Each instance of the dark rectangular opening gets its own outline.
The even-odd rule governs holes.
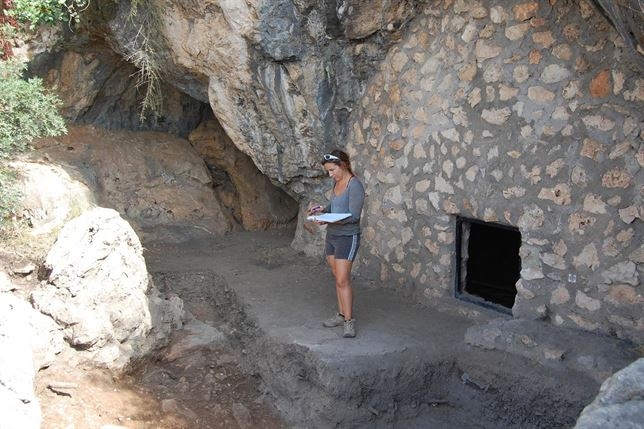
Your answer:
[[[516,297],[516,283],[520,277],[521,263],[519,252],[521,241],[521,235],[517,228],[503,225],[458,217],[456,223],[456,286],[455,290],[457,298],[463,299],[508,313],[510,312]]]

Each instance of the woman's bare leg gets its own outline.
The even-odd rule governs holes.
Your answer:
[[[330,267],[336,283],[336,292],[338,307],[338,313],[344,315],[342,303],[339,291],[337,287],[336,261],[335,256],[333,255],[328,255],[327,257],[327,261]]]
[[[341,315],[342,313],[347,321],[348,320],[352,319],[352,308],[353,294],[351,284],[351,275],[352,261],[344,259],[336,259],[332,256],[328,256],[329,264],[333,263],[332,269],[336,282],[336,292]],[[333,261],[329,260],[333,257]]]

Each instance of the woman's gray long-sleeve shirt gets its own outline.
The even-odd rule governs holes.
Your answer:
[[[360,180],[353,176],[350,180],[344,192],[336,196],[332,190],[331,194],[330,201],[324,211],[330,213],[351,213],[350,217],[334,223],[327,224],[327,233],[333,235],[345,236],[360,233],[360,221],[365,195],[364,187]]]

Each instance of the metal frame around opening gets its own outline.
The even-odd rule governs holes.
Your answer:
[[[480,297],[468,293],[462,289],[461,278],[462,272],[461,268],[462,262],[462,231],[463,223],[473,224],[472,223],[519,232],[518,228],[494,222],[487,222],[476,219],[467,218],[459,216],[455,216],[455,259],[454,282],[454,298],[471,303],[500,312],[505,314],[512,315],[512,309],[496,303],[488,301]]]

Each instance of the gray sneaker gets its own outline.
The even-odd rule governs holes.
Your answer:
[[[355,325],[355,319],[350,319],[352,320],[348,320],[344,321],[344,328],[343,337],[348,338],[352,338],[356,336]]]
[[[335,315],[328,319],[322,322],[323,326],[326,327],[330,328],[334,327],[341,326],[343,325],[345,321],[343,316],[338,313],[335,314]]]

